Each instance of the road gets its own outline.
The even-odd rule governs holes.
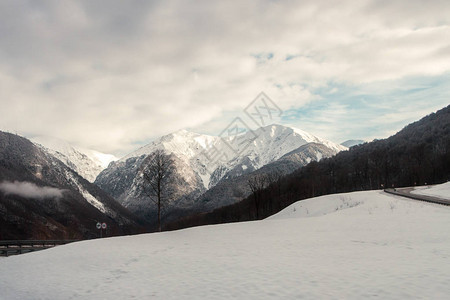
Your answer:
[[[387,189],[383,190],[387,193],[405,197],[416,200],[423,201],[440,204],[443,205],[450,205],[450,199],[445,199],[426,195],[414,194],[410,193],[416,188],[412,187],[407,187],[405,188]]]
[[[60,245],[63,245],[69,243],[77,241],[75,240],[0,240],[0,256],[7,256],[17,254],[27,253],[29,252],[47,249],[53,247]]]

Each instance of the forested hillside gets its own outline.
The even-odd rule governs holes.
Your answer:
[[[94,184],[89,182],[54,156],[37,146],[27,139],[16,135],[0,131],[0,240],[11,239],[85,239],[97,237],[99,232],[96,226],[96,222],[106,222],[108,226],[107,236],[144,232],[140,220]]]

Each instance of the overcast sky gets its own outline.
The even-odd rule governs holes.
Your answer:
[[[203,133],[218,134],[236,115],[245,118],[241,111],[263,90],[284,112],[279,122],[297,127],[336,142],[352,139],[370,139],[387,137],[409,123],[450,103],[450,1],[353,1],[110,1],[0,1],[0,129],[15,132],[28,137],[43,135],[59,137],[77,145],[119,155],[124,154],[160,135],[185,128]]]

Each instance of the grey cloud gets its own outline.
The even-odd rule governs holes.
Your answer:
[[[64,190],[52,187],[44,186],[45,187],[38,186],[33,183],[29,182],[22,182],[16,181],[12,182],[8,181],[4,181],[0,183],[0,190],[6,195],[17,195],[26,198],[40,199],[49,198],[62,198]]]
[[[120,155],[132,150],[136,143],[185,127],[197,128],[214,119],[223,117],[224,112],[239,111],[263,89],[284,108],[297,107],[316,99],[313,90],[330,82],[340,82],[356,85],[383,80],[393,80],[409,76],[439,75],[450,70],[450,55],[443,50],[450,47],[448,39],[450,25],[448,1],[407,2],[401,1],[241,1],[16,1],[0,2],[0,106],[9,108],[0,110],[0,128],[29,136],[40,135],[56,136],[81,146]],[[272,53],[271,59],[260,62],[253,55],[260,53]],[[295,58],[286,61],[288,55]]]

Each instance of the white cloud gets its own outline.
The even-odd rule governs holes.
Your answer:
[[[28,182],[22,182],[16,181],[12,182],[8,181],[4,181],[0,183],[0,189],[6,196],[11,194],[20,196],[26,198],[40,199],[49,198],[61,198],[63,194],[64,190],[52,187],[43,186],[43,187],[35,185],[34,183]]]
[[[18,132],[27,136],[40,135],[56,136],[84,147],[121,154],[134,149],[135,143],[184,127],[199,128],[217,118],[223,118],[224,112],[241,111],[260,91],[264,91],[284,109],[299,107],[317,99],[312,91],[333,81],[356,85],[383,80],[395,80],[409,76],[440,75],[450,70],[450,18],[448,1],[298,1],[267,1],[236,2],[216,1],[102,1],[14,2],[0,4],[0,106],[7,108],[0,111],[0,128]],[[266,59],[258,61],[257,54],[266,54]]]

